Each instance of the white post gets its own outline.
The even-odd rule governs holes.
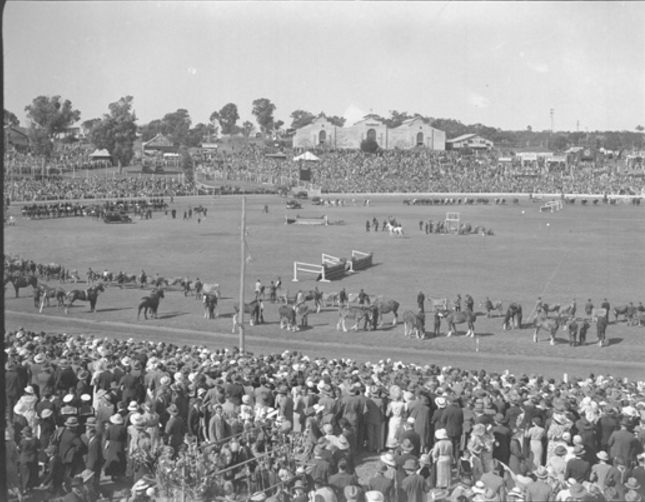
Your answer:
[[[244,314],[244,289],[246,261],[245,229],[246,207],[246,200],[243,196],[242,201],[242,210],[241,233],[241,264],[240,287],[239,306],[240,304],[239,313],[239,346],[241,354],[245,352]]]

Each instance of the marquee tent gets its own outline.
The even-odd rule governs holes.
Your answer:
[[[295,161],[320,161],[320,159],[309,151],[306,152],[298,156],[293,159]]]
[[[96,149],[90,156],[91,160],[104,160],[111,159],[111,155],[109,153],[106,149],[102,149],[100,150]]]

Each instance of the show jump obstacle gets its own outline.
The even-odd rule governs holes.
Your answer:
[[[290,224],[311,225],[329,225],[328,217],[326,215],[321,217],[309,218],[303,218],[298,215],[294,218],[291,218],[288,216],[285,217],[285,224]]]
[[[556,199],[558,200],[552,200],[547,202],[542,206],[540,208],[540,212],[550,211],[552,213],[559,210],[563,209],[563,203],[561,199]]]
[[[448,233],[458,234],[460,226],[460,213],[454,212],[446,212],[445,227]]]
[[[316,274],[316,280],[322,282],[329,282],[332,280],[340,279],[348,273],[366,269],[373,265],[373,253],[366,253],[353,250],[351,259],[341,258],[322,253],[322,264],[318,265],[309,263],[294,261],[293,282],[298,282],[298,272]]]

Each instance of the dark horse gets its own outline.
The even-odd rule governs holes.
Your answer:
[[[522,329],[522,308],[520,304],[513,302],[509,306],[506,312],[503,324],[503,330],[509,330],[513,328],[517,328]]]
[[[19,291],[21,288],[25,288],[29,286],[36,288],[38,284],[38,280],[36,276],[32,275],[27,276],[19,275],[9,275],[5,277],[4,283],[5,287],[10,281],[15,289],[15,294],[17,299],[19,296]]]
[[[65,313],[68,314],[68,309],[75,300],[86,301],[90,303],[90,311],[95,313],[97,299],[100,292],[104,292],[106,287],[100,282],[99,284],[92,286],[85,290],[71,290],[66,294],[67,304],[65,307]]]
[[[261,314],[261,301],[256,299],[249,303],[244,304],[244,314],[250,314],[250,325],[252,326],[259,323]],[[238,318],[240,309],[239,304],[234,305],[235,314],[233,317],[233,333],[235,333],[237,326],[239,326]]]
[[[137,320],[139,320],[142,309],[146,320],[148,319],[147,313],[150,312],[151,317],[157,318],[157,313],[158,307],[160,303],[160,299],[164,297],[164,291],[163,288],[153,289],[150,295],[142,297],[141,301],[138,306]]]

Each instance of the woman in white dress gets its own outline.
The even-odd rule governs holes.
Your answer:
[[[399,445],[398,437],[404,421],[405,413],[405,405],[400,387],[395,385],[390,388],[390,396],[391,400],[386,409],[386,415],[389,419],[388,424],[388,433],[386,443],[386,448],[391,449],[395,448]]]

